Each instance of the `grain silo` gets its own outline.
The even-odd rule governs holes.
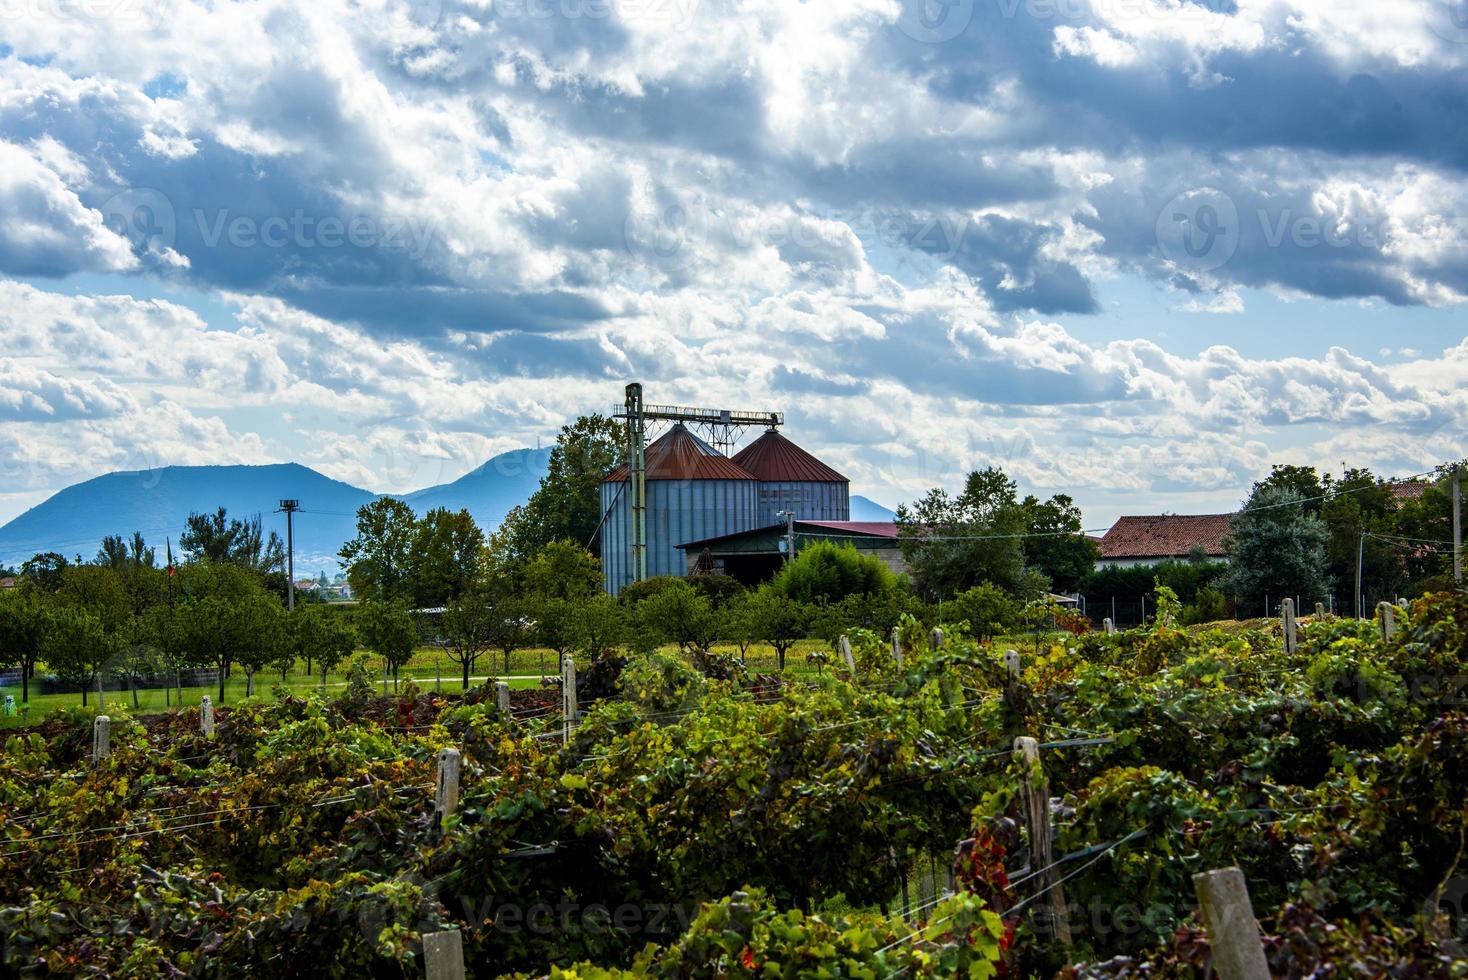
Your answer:
[[[792,512],[796,520],[823,521],[846,521],[850,519],[849,480],[772,428],[733,456],[732,461],[758,479],[757,527],[783,523],[782,511]]]
[[[644,449],[646,498],[646,563],[648,576],[683,575],[687,565],[678,544],[748,530],[757,526],[758,482],[755,477],[703,441],[680,423]],[[615,595],[635,580],[630,535],[633,519],[627,465],[616,467],[601,484],[601,503],[604,519],[602,534],[602,566],[607,591]]]

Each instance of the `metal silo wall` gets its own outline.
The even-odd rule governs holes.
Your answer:
[[[783,522],[778,515],[781,510],[794,510],[797,520],[846,521],[850,519],[849,484],[833,482],[781,481],[766,481],[759,484],[757,526],[768,526]]]
[[[629,532],[630,510],[628,482],[602,483],[600,490],[602,513],[606,515],[601,531],[601,567],[604,578],[604,587],[611,595],[616,595],[631,582],[631,562],[629,550],[630,536]],[[612,507],[615,499],[615,508],[608,514],[608,508]]]
[[[677,548],[679,544],[752,529],[757,526],[758,484],[752,480],[655,480],[648,482],[648,572],[649,576],[668,575],[684,576],[686,572],[685,552]]]

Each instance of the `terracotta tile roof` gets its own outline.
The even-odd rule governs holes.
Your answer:
[[[1390,487],[1393,497],[1398,505],[1408,500],[1420,498],[1430,484],[1425,482],[1415,481],[1392,483]]]
[[[1225,555],[1224,543],[1231,530],[1231,514],[1209,515],[1170,515],[1121,517],[1100,540],[1100,558],[1151,558],[1184,557],[1200,545],[1211,558]]]
[[[8,589],[17,587],[17,580],[13,577],[8,577],[0,578],[0,588]]]
[[[680,422],[645,448],[646,480],[674,480],[697,479],[724,480],[755,480],[754,476],[691,433]],[[603,482],[619,482],[627,480],[627,465],[621,464],[610,472]]]
[[[848,483],[847,478],[773,429],[770,429],[731,458],[734,462],[762,481],[775,482],[831,482]]]

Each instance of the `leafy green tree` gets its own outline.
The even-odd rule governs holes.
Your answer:
[[[1023,543],[1025,516],[1017,496],[1017,485],[1000,470],[993,467],[969,473],[962,492],[955,496],[937,487],[912,506],[899,505],[896,519],[902,551],[919,594],[930,602],[943,599],[988,580],[1011,591],[1019,586],[1025,566]]]
[[[193,657],[181,632],[181,623],[177,608],[169,605],[154,605],[134,615],[130,630],[131,642],[147,647],[150,651],[154,669],[164,672],[172,679],[172,685],[178,689],[181,697],[181,671],[193,664]],[[169,695],[165,687],[166,701]]]
[[[276,596],[259,588],[236,601],[235,611],[239,640],[237,659],[246,671],[246,697],[254,695],[254,676],[257,671],[287,658],[293,664],[295,657],[288,630],[287,613]]]
[[[410,660],[418,640],[418,630],[411,613],[403,601],[363,601],[357,610],[356,627],[364,645],[386,660],[396,685],[399,669]]]
[[[521,560],[528,560],[553,541],[568,540],[590,548],[594,556],[600,555],[600,536],[595,533],[601,521],[600,484],[621,456],[626,437],[623,424],[597,413],[579,418],[561,430],[549,457],[547,471],[536,490],[525,504],[514,509],[505,521],[509,551]]]
[[[636,626],[647,639],[667,643],[676,643],[683,652],[693,654],[702,661],[717,638],[719,621],[709,601],[688,584],[680,581],[673,584],[644,599],[635,607]]]
[[[1262,602],[1265,596],[1276,598],[1300,596],[1303,601],[1312,602],[1325,597],[1329,591],[1325,551],[1329,533],[1321,518],[1305,512],[1299,494],[1288,487],[1266,486],[1254,493],[1232,522],[1231,563],[1221,585],[1248,602]]]
[[[1043,502],[1031,494],[1020,503],[1027,537],[1023,541],[1024,558],[1028,566],[1041,572],[1049,579],[1049,587],[1069,594],[1093,570],[1099,553],[1097,545],[1084,535],[1081,510],[1068,495],[1058,494]]]
[[[785,670],[787,653],[798,640],[805,637],[809,629],[812,612],[807,604],[792,599],[771,585],[767,584],[750,593],[743,607],[744,613],[748,618],[748,629],[753,638],[764,641],[776,650],[779,670]]]
[[[1199,590],[1194,604],[1184,606],[1182,616],[1182,624],[1186,626],[1214,622],[1225,619],[1228,614],[1226,597],[1218,589],[1208,586]]]
[[[0,591],[0,665],[19,667],[22,687],[22,703],[28,703],[29,682],[34,673],[36,664],[42,655],[42,643],[46,627],[45,610],[40,601],[36,589],[23,587]]]
[[[228,518],[225,508],[221,507],[211,514],[191,513],[186,521],[186,527],[178,542],[186,560],[191,562],[208,561],[235,565],[246,569],[262,578],[272,572],[279,573],[285,565],[284,545],[276,532],[264,533],[259,513],[244,519]]]
[[[129,539],[118,535],[109,535],[104,537],[96,557],[93,563],[106,566],[121,574],[144,568],[156,568],[155,549],[147,546],[141,532],[135,531]]]
[[[569,631],[573,648],[593,660],[605,653],[614,650],[625,642],[628,629],[628,619],[626,608],[608,594],[600,591],[572,602],[569,612]]]
[[[503,674],[511,674],[511,661],[513,652],[526,644],[533,634],[529,602],[502,591],[492,593],[491,645],[503,653]]]
[[[411,508],[403,501],[390,497],[381,497],[357,510],[357,536],[343,545],[339,552],[353,593],[364,602],[387,602],[409,599],[414,566],[413,548],[418,534],[417,520]]]
[[[409,589],[412,601],[419,607],[436,607],[445,605],[462,596],[472,588],[486,543],[485,535],[467,510],[451,511],[445,508],[435,508],[416,522],[411,550],[411,571]]]
[[[525,565],[522,577],[524,593],[534,599],[549,598],[573,600],[589,597],[601,589],[602,577],[598,560],[580,545],[569,540],[557,540],[547,544]]]
[[[1251,489],[1251,496],[1266,488],[1282,488],[1291,491],[1301,502],[1302,512],[1314,515],[1320,514],[1323,496],[1330,487],[1331,480],[1328,474],[1322,479],[1314,467],[1289,464],[1274,464],[1269,475],[1264,479],[1255,483]]]
[[[65,683],[80,686],[83,705],[87,704],[89,690],[116,653],[117,639],[104,628],[101,618],[86,608],[62,605],[48,611],[42,633],[41,654],[43,660]]]
[[[1452,537],[1452,509],[1450,480],[1450,469],[1446,467],[1438,480],[1427,486],[1417,498],[1404,501],[1395,516],[1395,538],[1378,541],[1383,547],[1392,546],[1401,557],[1403,572],[1414,595],[1432,591],[1443,591],[1453,588],[1451,543]],[[1468,467],[1465,467],[1464,483],[1468,484]],[[1468,485],[1462,491],[1468,494]]]
[[[796,602],[803,603],[836,602],[850,595],[872,595],[888,591],[895,586],[895,576],[881,560],[872,555],[860,552],[853,545],[818,541],[802,549],[795,559],[786,563],[776,575],[771,584],[777,592]]]
[[[460,665],[463,689],[468,689],[473,668],[479,657],[494,646],[497,638],[496,623],[499,612],[483,592],[471,591],[451,601],[445,609],[441,621],[443,648],[451,660]]]
[[[1014,631],[1019,626],[1021,605],[1015,598],[993,583],[985,582],[959,594],[946,605],[945,613],[950,620],[967,620],[972,635],[976,638],[985,640]]]
[[[317,604],[297,608],[291,615],[291,627],[295,650],[310,663],[314,663],[319,670],[323,688],[332,669],[350,656],[356,645],[356,633],[343,617],[324,605]]]
[[[64,556],[56,552],[37,553],[37,554],[23,563],[19,572],[22,578],[31,582],[41,591],[47,593],[56,593],[62,586],[62,573],[70,564]]]

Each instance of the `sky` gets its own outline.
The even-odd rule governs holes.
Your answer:
[[[92,475],[173,464],[297,462],[374,491],[401,492],[459,477],[495,453],[548,441],[576,414],[609,410],[634,379],[652,402],[786,412],[786,434],[848,474],[856,491],[891,506],[995,464],[1031,493],[1070,493],[1097,529],[1123,514],[1229,511],[1274,462],[1363,467],[1403,477],[1465,455],[1468,408],[1468,0],[748,0],[0,0],[0,522]]]

